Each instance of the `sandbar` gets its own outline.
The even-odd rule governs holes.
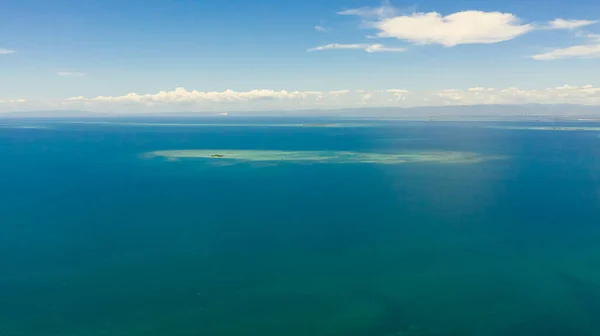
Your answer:
[[[290,151],[268,150],[223,150],[190,149],[186,150],[164,150],[145,153],[143,158],[163,158],[171,161],[179,159],[193,159],[238,162],[284,162],[347,164],[351,163],[384,164],[427,163],[438,164],[470,164],[493,160],[505,159],[500,156],[488,156],[475,153],[465,152],[437,151],[419,151],[392,153],[385,153],[338,151]]]

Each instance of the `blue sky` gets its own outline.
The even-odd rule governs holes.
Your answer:
[[[401,106],[484,103],[545,102],[571,102],[600,105],[600,33],[600,2],[587,0],[572,2],[554,0],[540,1],[489,0],[390,2],[349,0],[305,1],[147,0],[93,0],[81,1],[59,0],[5,0],[0,5],[0,111],[72,107],[99,110],[210,110],[364,106],[369,105],[397,105]]]

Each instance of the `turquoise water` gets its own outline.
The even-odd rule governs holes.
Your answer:
[[[515,335],[600,335],[600,139],[597,132],[538,131],[525,128],[547,126],[533,123],[463,123],[351,121],[352,127],[301,127],[307,123],[341,123],[345,121],[280,119],[227,119],[228,127],[210,127],[203,124],[223,124],[223,119],[166,119],[156,120],[109,120],[88,124],[75,120],[0,120],[0,335],[34,336],[119,335],[301,335],[322,336]],[[144,155],[156,151],[208,149],[246,151],[396,153],[460,152],[501,159],[459,163],[423,162],[388,164],[349,162],[238,161],[226,164],[217,159],[169,159]],[[587,122],[579,127],[598,127]],[[182,127],[173,124],[200,124]]]

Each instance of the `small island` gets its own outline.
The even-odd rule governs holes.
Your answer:
[[[222,158],[225,156],[221,154],[211,154],[210,157],[215,158]]]

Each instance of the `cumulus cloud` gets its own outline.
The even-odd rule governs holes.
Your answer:
[[[308,51],[313,51],[336,50],[334,49],[343,50],[363,50],[369,53],[384,52],[403,52],[407,50],[405,48],[393,47],[386,47],[381,44],[330,44],[319,46],[312,48],[308,49]]]
[[[16,52],[16,50],[1,48],[0,49],[0,55],[5,55],[12,54]]]
[[[581,20],[568,20],[560,18],[554,20],[549,22],[546,28],[549,29],[570,29],[568,30],[579,28],[597,23],[599,21]]]
[[[81,77],[85,76],[85,73],[80,72],[76,72],[60,71],[61,72],[57,72],[57,75],[64,77]]]
[[[314,27],[315,30],[321,32],[327,32],[330,31],[326,28],[322,26],[318,25]]]
[[[512,14],[496,12],[464,11],[444,16],[436,12],[424,13],[415,13],[411,15],[399,16],[383,19],[373,23],[373,27],[379,30],[377,37],[384,37],[395,38],[418,44],[439,44],[450,47],[462,44],[489,44],[510,40],[534,30],[534,26],[530,24],[521,24],[519,18]]]
[[[514,14],[508,13],[470,10],[453,13],[445,16],[436,12],[404,14],[400,15],[398,10],[391,6],[389,2],[385,2],[380,8],[363,7],[341,11],[337,14],[359,16],[366,21],[363,26],[378,30],[374,38],[394,38],[414,44],[437,44],[449,47],[465,44],[490,44],[508,41],[535,30],[572,30],[594,24],[600,21],[568,19],[558,18],[541,25],[525,23]],[[585,46],[567,52],[584,53],[593,54],[592,48]],[[328,49],[333,49],[336,45],[330,45]],[[365,49],[357,46],[356,49]]]

